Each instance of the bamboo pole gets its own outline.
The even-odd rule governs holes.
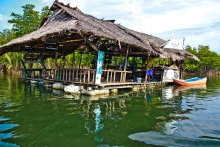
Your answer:
[[[83,81],[85,84],[86,78],[86,71],[88,70],[84,70],[83,73],[84,77]]]
[[[128,53],[130,46],[129,44],[127,47],[125,60],[124,69],[123,71],[126,71],[126,67],[127,63]],[[126,78],[126,72],[124,72],[123,75],[123,82],[125,82]]]
[[[110,81],[112,84],[112,73],[114,72],[110,71]]]
[[[69,81],[71,81],[71,69],[69,69]]]
[[[115,83],[116,75],[116,71],[114,71],[114,78],[113,83]]]
[[[90,72],[92,71],[88,70],[88,83],[90,83]]]
[[[108,80],[109,76],[109,71],[107,71],[107,77],[106,81],[108,84],[109,78]]]

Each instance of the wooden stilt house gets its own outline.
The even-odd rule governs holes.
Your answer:
[[[157,37],[129,29],[119,24],[114,23],[114,20],[108,20],[98,19],[90,15],[85,14],[76,7],[74,8],[59,2],[56,0],[52,5],[50,9],[53,13],[43,20],[39,29],[24,36],[13,40],[6,44],[0,47],[0,55],[1,55],[7,52],[19,52],[23,51],[25,54],[24,60],[21,61],[24,67],[24,79],[37,79],[36,74],[38,75],[38,79],[52,81],[59,81],[69,83],[77,83],[82,84],[104,86],[125,85],[129,85],[143,83],[145,80],[146,67],[135,65],[136,70],[127,68],[127,65],[130,58],[137,59],[143,63],[149,58],[149,56],[165,59],[170,59],[174,62],[182,63],[186,57],[193,58],[198,61],[198,58],[184,50],[170,49],[159,47],[166,42],[165,41]],[[47,58],[58,59],[76,51],[82,53],[92,53],[95,57],[96,61],[92,61],[94,66],[87,68],[83,67],[79,64],[78,68],[58,68],[52,69],[45,66],[44,61]],[[119,57],[123,57],[124,62],[121,65],[121,69],[119,65],[111,66],[114,57]],[[156,71],[161,75],[157,76],[162,78],[157,80],[167,82],[162,76],[163,76],[164,67],[158,67]],[[43,66],[40,68],[33,68],[32,64],[37,62],[38,62]],[[138,76],[142,77],[142,81],[135,81]],[[29,65],[27,68],[27,62]],[[178,74],[180,75],[181,71]]]

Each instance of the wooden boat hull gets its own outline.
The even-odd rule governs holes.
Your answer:
[[[202,78],[198,80],[192,81],[183,80],[177,79],[173,79],[173,82],[176,84],[185,86],[198,85],[202,84],[206,84],[207,78],[205,77],[206,78]]]

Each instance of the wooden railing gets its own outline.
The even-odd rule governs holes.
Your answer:
[[[53,78],[57,80],[67,81],[75,83],[88,83],[93,84],[95,82],[95,78],[96,70],[94,69],[79,69],[63,68],[59,68],[54,71],[54,75]]]
[[[52,72],[52,75],[53,79],[64,81],[67,81],[75,83],[84,83],[93,84],[95,83],[96,71],[95,69],[78,69],[64,68],[60,68],[48,73],[51,75]],[[129,73],[133,73],[130,71],[112,70],[102,70],[102,76],[106,76],[105,77],[104,81],[102,78],[101,83],[117,83],[126,82],[126,74]]]
[[[132,73],[132,71],[128,71],[114,70],[102,70],[103,74],[107,75],[106,76],[106,78],[105,82],[108,83],[117,83],[126,82],[126,74],[128,73]]]

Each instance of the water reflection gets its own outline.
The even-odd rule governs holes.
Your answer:
[[[216,117],[215,113],[219,110],[218,109],[207,105],[207,100],[205,103],[204,98],[209,99],[207,91],[207,85],[197,85],[195,86],[168,86],[162,88],[161,98],[163,105],[161,106],[168,108],[174,109],[174,111],[168,115],[170,117],[164,116],[165,115],[156,117],[158,121],[155,126],[155,130],[158,132],[149,131],[151,132],[144,132],[136,133],[129,135],[129,139],[136,140],[147,143],[147,144],[171,146],[220,146],[220,138],[219,134],[215,133],[217,128],[215,121],[219,121],[220,119],[219,115]],[[207,109],[213,109],[213,112],[208,112],[209,116],[204,117],[204,111],[207,112]],[[206,117],[211,117],[214,122],[210,121],[204,120],[208,118]],[[200,134],[205,134],[209,132],[206,137],[201,137]],[[211,101],[215,100],[213,96]],[[217,103],[220,103],[219,98]],[[202,111],[196,112],[201,109]],[[166,141],[169,140],[169,142]]]
[[[175,92],[177,92],[189,90],[206,90],[207,87],[206,84],[199,84],[201,85],[197,85],[183,86],[175,85],[173,88]]]
[[[97,96],[75,95],[67,95],[62,91],[55,91],[50,88],[28,85],[20,85],[19,90],[13,91],[13,84],[10,90],[14,94],[6,94],[6,85],[2,86],[0,92],[0,96],[3,100],[0,106],[1,115],[0,128],[3,128],[0,135],[2,135],[0,145],[2,143],[11,144],[15,146],[144,146],[147,144],[166,146],[178,146],[182,145],[195,146],[197,141],[202,142],[200,145],[211,143],[213,145],[217,145],[220,132],[219,125],[220,116],[219,109],[220,101],[218,97],[218,89],[213,85],[216,90],[210,89],[207,84],[207,88],[190,88],[186,89],[174,86],[169,86],[144,90],[133,92],[129,90],[119,90],[118,95],[101,95]],[[188,144],[184,143],[184,140],[188,141]]]
[[[11,143],[5,142],[5,140],[11,138],[15,137],[15,135],[11,132],[9,131],[18,126],[18,124],[15,124],[11,123],[9,118],[1,117],[0,118],[0,124],[1,122],[0,127],[0,146],[2,147],[11,146],[9,147],[13,146],[11,147],[17,147],[18,145]]]
[[[129,136],[130,139],[139,141],[144,142],[148,144],[150,144],[160,146],[167,146],[178,147],[182,146],[203,147],[208,147],[206,146],[213,147],[218,147],[220,144],[220,143],[218,140],[206,139],[199,139],[201,138],[193,139],[185,137],[181,137],[170,135],[164,135],[164,134],[151,131],[149,132],[145,132],[137,133],[130,135]]]

